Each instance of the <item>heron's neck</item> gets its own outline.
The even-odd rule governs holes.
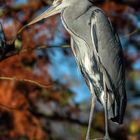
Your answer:
[[[74,19],[80,16],[84,13],[85,13],[85,10],[86,12],[89,8],[90,7],[93,5],[87,0],[82,0],[78,1],[80,0],[74,0],[76,1],[72,4],[71,4],[67,7],[66,7],[62,13],[64,18],[67,18]]]

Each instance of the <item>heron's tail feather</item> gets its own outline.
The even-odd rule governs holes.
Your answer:
[[[120,87],[119,91],[119,95],[122,95],[116,100],[115,100],[110,109],[109,111],[108,109],[108,113],[109,119],[110,119],[114,122],[119,123],[117,124],[122,124],[123,122],[123,120],[125,112],[127,101],[126,96],[125,89],[122,90]]]

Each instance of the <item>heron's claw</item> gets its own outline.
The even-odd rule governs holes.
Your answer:
[[[105,140],[111,140],[109,136],[110,135],[105,135],[104,138],[101,139]]]
[[[107,136],[106,136],[102,139],[105,140],[112,140]]]
[[[104,138],[97,138],[95,139],[89,139],[92,140],[104,140]]]
[[[105,136],[104,138],[100,138],[90,139],[85,139],[88,140],[112,140],[110,138]]]

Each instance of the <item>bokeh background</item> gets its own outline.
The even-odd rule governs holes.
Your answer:
[[[21,37],[17,42],[22,48],[18,54],[0,62],[0,140],[84,140],[87,128],[90,108],[90,93],[85,83],[77,66],[70,47],[70,36],[65,30],[62,24],[59,16],[55,16],[31,26],[22,32]],[[105,10],[107,14],[110,18],[120,37],[124,52],[126,67],[126,86],[128,99],[128,103],[125,117],[123,125],[119,126],[111,122],[109,130],[110,134],[112,140],[140,140],[140,0],[105,0],[107,1],[97,2],[94,4]],[[20,28],[49,7],[53,1],[49,0],[0,0],[0,22],[2,23],[7,42],[15,39],[17,32]],[[97,103],[95,117],[93,121],[92,134],[92,138],[101,137],[104,135],[104,117],[102,108],[99,103]]]

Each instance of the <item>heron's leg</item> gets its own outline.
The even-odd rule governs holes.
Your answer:
[[[86,136],[86,140],[90,140],[90,135],[91,129],[93,118],[94,110],[96,102],[96,98],[93,94],[91,100],[91,106],[89,120],[88,127]]]
[[[107,109],[108,103],[108,95],[106,91],[105,78],[104,80],[104,96],[105,100],[103,101],[105,101],[103,106],[104,106],[105,122],[105,133],[104,140],[110,140],[108,129],[108,113]]]

